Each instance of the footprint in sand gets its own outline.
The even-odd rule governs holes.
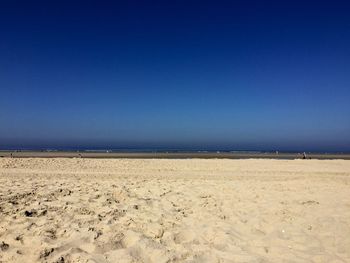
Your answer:
[[[9,248],[9,244],[8,244],[3,241],[2,241],[0,245],[0,250],[3,251],[3,252],[8,250]]]
[[[193,231],[189,229],[185,230],[183,230],[174,235],[174,242],[177,244],[185,243],[189,243],[194,241],[196,237],[196,233]]]

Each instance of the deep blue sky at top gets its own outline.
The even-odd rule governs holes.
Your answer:
[[[13,147],[101,146],[114,147],[181,147],[248,149],[330,150],[350,151],[350,4],[345,1],[100,1],[13,1],[0,1],[0,148]]]

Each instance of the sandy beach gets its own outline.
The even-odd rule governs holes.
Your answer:
[[[200,262],[350,262],[350,160],[286,160],[258,159],[237,160],[219,159],[99,159],[70,158],[0,158],[0,262]]]

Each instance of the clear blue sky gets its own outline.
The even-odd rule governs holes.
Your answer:
[[[0,147],[99,147],[149,147],[278,150],[332,151],[350,151],[350,4],[343,1],[122,1],[14,1],[1,1],[0,11]]]

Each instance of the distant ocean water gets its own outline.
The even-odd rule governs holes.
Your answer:
[[[118,148],[98,147],[85,147],[81,146],[77,147],[54,147],[36,146],[34,147],[0,147],[0,151],[28,151],[51,152],[75,152],[108,153],[222,153],[253,154],[276,153],[301,153],[303,152],[319,154],[350,154],[350,151],[313,151],[290,149],[292,150],[273,150],[269,149],[263,150],[244,150],[246,149],[239,150],[233,149],[211,148],[184,148],[162,147],[122,147]]]

